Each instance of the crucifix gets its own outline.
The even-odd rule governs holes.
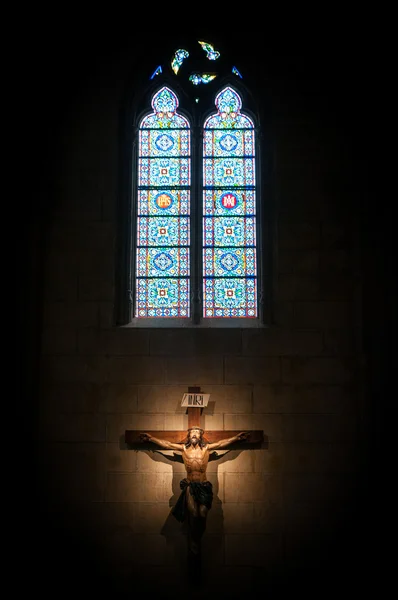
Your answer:
[[[215,450],[234,447],[261,447],[264,437],[262,430],[241,431],[223,430],[204,431],[200,424],[200,419],[203,409],[207,404],[209,395],[201,392],[199,387],[193,386],[188,388],[188,393],[184,395],[182,406],[186,406],[186,412],[188,416],[188,429],[185,434],[179,430],[169,431],[151,431],[125,430],[125,441],[127,445],[135,447],[139,444],[151,443],[166,450],[174,450],[181,452],[186,471],[186,478],[182,479],[180,483],[181,493],[172,511],[173,516],[180,522],[186,522],[188,526],[188,545],[190,566],[195,565],[195,573],[198,574],[198,566],[200,562],[200,545],[202,536],[205,530],[207,514],[212,505],[213,496],[212,485],[207,479],[206,471],[210,456]]]

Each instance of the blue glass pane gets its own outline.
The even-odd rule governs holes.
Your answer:
[[[234,130],[239,129],[252,128],[253,124],[251,120],[247,117],[239,114],[233,113],[227,113],[224,115],[219,115],[211,117],[206,121],[205,125],[206,129],[211,129],[215,128],[218,129],[222,128]]]
[[[204,134],[204,152],[205,156],[254,156],[254,130],[224,130],[214,129],[212,130],[206,130]]]
[[[214,186],[218,187],[225,186],[255,186],[255,164],[254,159],[250,158],[204,158],[204,186]]]
[[[250,246],[255,246],[255,217],[205,217],[203,221],[203,246],[241,246],[245,245]]]
[[[204,279],[203,289],[204,301],[204,317],[210,318],[214,317],[225,318],[241,317],[252,318],[257,317],[257,288],[256,279],[240,279],[236,278],[232,279],[216,279],[212,278],[210,279]]]
[[[151,76],[150,79],[153,79],[155,76],[160,74],[161,72],[162,74],[162,68],[160,64],[155,70]]]
[[[154,129],[158,128],[163,130],[168,128],[173,129],[175,128],[180,129],[185,127],[188,128],[189,124],[185,118],[179,115],[176,115],[172,113],[162,113],[160,114],[150,115],[143,120],[141,124],[141,130],[150,129]]]
[[[162,246],[189,245],[189,218],[185,217],[159,217],[142,217],[138,218],[138,223],[137,246]]]
[[[203,256],[204,262],[204,276],[216,277],[237,276],[241,277],[248,276],[254,276],[256,271],[256,257],[254,248],[204,248]]]
[[[161,247],[152,248],[137,248],[137,277],[166,277],[187,276],[189,273],[189,248]]]
[[[137,299],[135,316],[143,318],[154,317],[189,317],[189,305],[188,300],[190,293],[190,284],[188,278],[184,279],[136,279],[137,295]]]
[[[188,156],[190,153],[190,134],[189,130],[180,130],[178,129],[162,131],[149,129],[140,131],[140,152],[141,156]]]
[[[157,186],[174,187],[179,185],[186,186],[190,185],[190,159],[164,158],[139,158],[139,186]]]
[[[189,190],[175,190],[169,189],[157,190],[149,190],[145,189],[138,192],[138,214],[141,215],[188,215],[190,211],[190,199]]]

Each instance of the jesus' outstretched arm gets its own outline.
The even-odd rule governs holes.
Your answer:
[[[213,450],[225,448],[236,442],[247,440],[250,436],[250,432],[244,431],[243,431],[234,436],[233,437],[224,439],[217,442],[211,443],[207,446],[209,450]]]
[[[141,433],[140,438],[142,442],[151,442],[164,449],[177,450],[182,452],[184,448],[184,444],[173,443],[166,440],[160,439],[153,436],[147,433]]]

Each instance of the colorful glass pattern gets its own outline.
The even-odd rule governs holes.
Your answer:
[[[216,60],[220,57],[220,53],[216,50],[214,48],[212,44],[202,41],[198,42],[206,53],[208,59],[211,60]]]
[[[223,318],[227,317],[232,318],[236,317],[240,318],[255,317],[257,313],[257,282],[255,278],[245,279],[234,278],[225,279],[205,278],[204,283],[205,317]]]
[[[138,233],[137,237],[139,246],[158,246],[160,245],[175,246],[183,244],[189,245],[189,217],[156,216],[152,217],[142,216],[138,218]]]
[[[233,246],[238,247],[246,244],[251,246],[255,246],[255,217],[219,217],[216,216],[212,217],[204,217],[204,246]]]
[[[165,248],[158,247],[154,248],[137,248],[137,273],[138,277],[175,277],[181,274],[187,277],[189,270],[189,248]]]
[[[161,278],[154,279],[138,278],[136,282],[137,289],[136,296],[138,300],[136,311],[136,317],[189,317],[189,304],[188,300],[190,293],[190,284],[188,278],[179,279]]]
[[[191,174],[191,147],[190,126],[188,120],[177,112],[178,98],[169,88],[163,87],[153,96],[152,103],[153,112],[142,119],[139,129],[138,183],[137,198],[135,318],[159,317],[190,317],[189,299],[190,295],[190,196]],[[179,57],[182,61],[184,56]]]
[[[202,83],[206,84],[210,82],[215,79],[217,75],[215,74],[204,73],[202,74],[194,73],[189,76],[189,80],[191,81],[193,85],[198,85]]]
[[[171,64],[172,69],[175,74],[177,74],[184,60],[185,59],[189,57],[189,52],[183,49],[178,49],[175,53],[172,59]]]
[[[255,188],[256,183],[255,168],[255,136],[253,120],[240,112],[242,103],[238,93],[231,87],[227,87],[218,94],[215,101],[217,112],[209,117],[204,123],[203,165],[203,318],[254,318],[258,316],[257,299],[257,274]]]

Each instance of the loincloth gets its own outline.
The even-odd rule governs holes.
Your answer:
[[[180,487],[182,491],[176,503],[171,512],[176,519],[181,522],[185,521],[187,508],[186,501],[186,489],[189,485],[190,493],[198,504],[204,505],[209,509],[211,508],[213,499],[213,487],[210,481],[200,482],[190,482],[186,477],[180,481]]]

